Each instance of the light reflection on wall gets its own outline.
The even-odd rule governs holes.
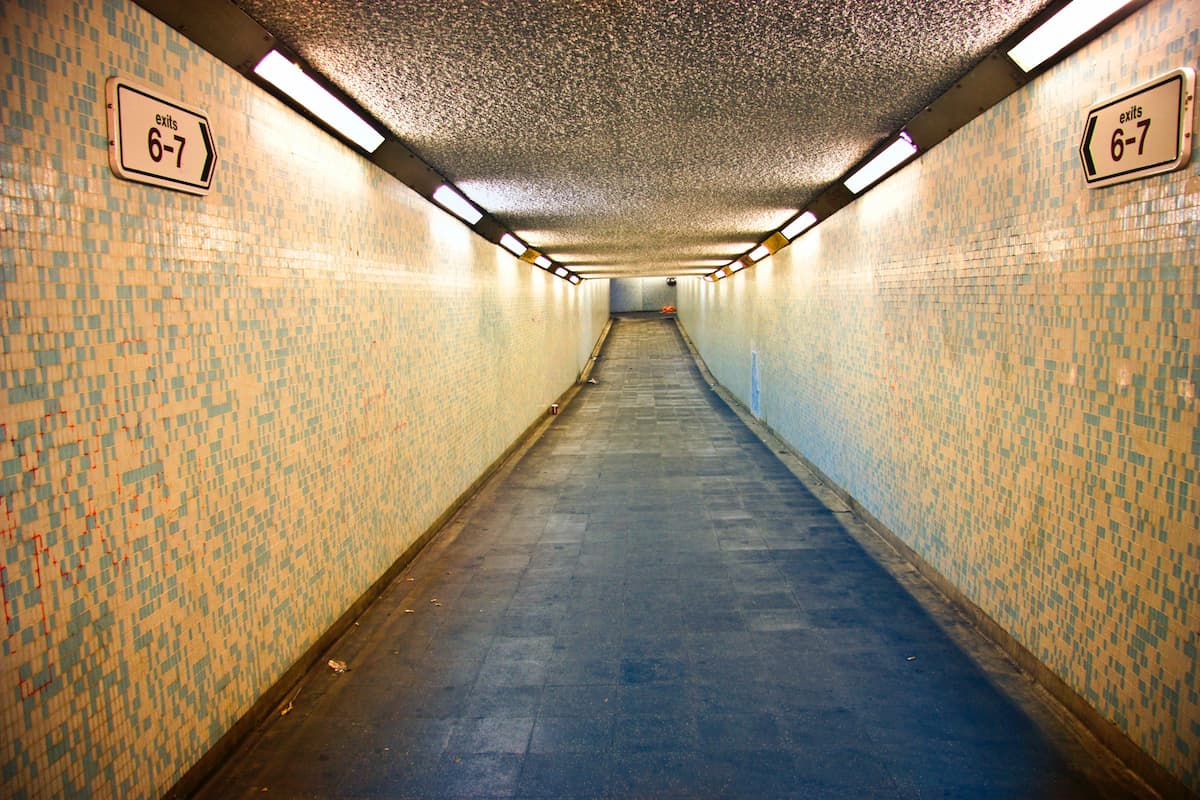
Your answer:
[[[438,255],[438,262],[445,264],[457,264],[470,263],[475,234],[460,220],[447,212],[429,215],[430,246]]]
[[[786,273],[790,278],[788,284],[803,291],[809,289],[817,279],[822,256],[822,242],[821,227],[810,230],[790,245],[783,253],[788,258]]]
[[[497,246],[494,249],[496,264],[497,287],[506,294],[515,294],[519,288],[524,275],[531,267],[526,263],[518,260],[501,247]]]

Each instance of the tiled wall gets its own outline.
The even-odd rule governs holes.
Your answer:
[[[1200,57],[1200,3],[1156,1],[765,262],[717,285],[680,281],[680,317],[716,377],[749,405],[752,353],[757,353],[763,418],[1135,741],[1194,790],[1200,790],[1200,405],[1200,153],[1180,172],[1099,190],[1086,190],[1076,150],[1087,106]]]
[[[665,277],[656,277],[652,278],[632,278],[614,279],[610,281],[610,306],[612,312],[660,311],[664,306],[675,305],[678,286],[668,286]]]
[[[126,0],[53,1],[0,4],[0,403],[0,583],[5,621],[0,672],[0,797],[155,797],[170,787],[258,697],[577,377],[608,315],[607,281],[570,286],[491,246]],[[107,164],[104,84],[116,74],[208,111],[221,153],[213,192],[203,199],[117,180]]]

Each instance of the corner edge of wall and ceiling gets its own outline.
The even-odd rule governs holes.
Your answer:
[[[554,261],[540,251],[520,240],[489,212],[476,206],[433,167],[394,136],[378,133],[371,116],[338,87],[313,70],[300,67],[300,60],[281,42],[230,0],[208,0],[199,4],[181,0],[132,0],[140,7],[233,69],[300,115],[341,141],[431,203],[446,209],[461,219],[473,233],[512,252],[514,256],[576,286],[585,279],[582,275]],[[369,128],[379,141],[369,148],[317,113],[306,108],[303,102],[266,76],[260,69],[264,62],[279,56],[301,70],[304,77]]]

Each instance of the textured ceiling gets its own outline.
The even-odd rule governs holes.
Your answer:
[[[524,240],[584,276],[671,275],[706,272],[744,253],[915,115],[1049,0],[657,0],[373,0],[239,0],[242,9],[387,126],[394,135]]]

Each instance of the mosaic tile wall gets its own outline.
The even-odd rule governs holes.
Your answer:
[[[1200,790],[1200,417],[1197,396],[1200,372],[1200,152],[1179,172],[1099,190],[1085,189],[1076,151],[1087,106],[1179,66],[1196,66],[1200,52],[1200,3],[1158,1],[1150,5],[765,262],[717,285],[680,281],[680,318],[718,379],[750,406],[752,353],[757,355],[763,418],[1134,740],[1194,790]]]
[[[167,790],[356,598],[576,379],[608,317],[608,282],[590,280],[577,289],[494,248],[125,0],[0,3],[0,399],[0,586],[5,622],[0,673],[0,797],[157,797]],[[214,190],[202,199],[117,180],[107,164],[104,85],[116,74],[208,111],[220,151]]]

